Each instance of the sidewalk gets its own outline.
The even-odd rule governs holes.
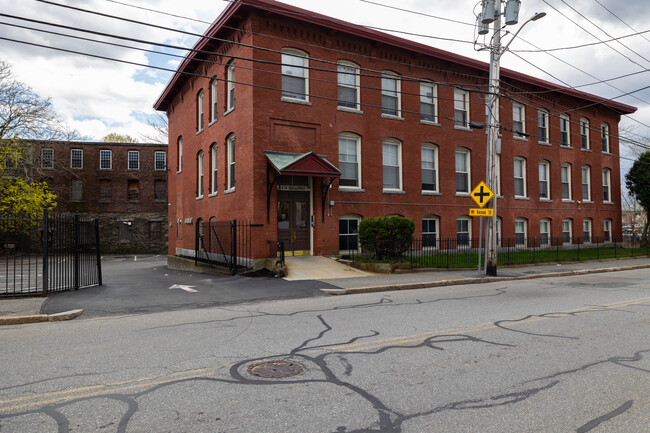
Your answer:
[[[212,297],[209,303],[196,297],[189,301],[192,308],[227,303],[238,303],[312,296],[316,293],[327,295],[340,295],[444,286],[548,277],[555,277],[646,268],[650,268],[650,258],[639,258],[511,267],[499,267],[497,278],[478,275],[477,269],[465,270],[426,270],[395,274],[376,274],[360,271],[326,257],[305,256],[286,259],[290,275],[284,279],[227,277],[210,276],[206,281],[207,274],[176,273],[189,284],[213,284],[201,290],[201,294],[208,294]],[[179,290],[171,292],[165,284],[171,273],[161,262],[159,266],[152,268],[154,275],[148,267],[127,285],[116,275],[108,286],[84,289],[77,292],[63,294],[69,299],[73,299],[74,303],[68,303],[64,313],[58,312],[64,309],[50,298],[36,297],[0,299],[0,324],[31,323],[41,321],[66,320],[77,317],[94,302],[106,303],[116,295],[103,293],[104,287],[115,286],[123,301],[129,303],[132,296],[147,289],[147,283],[139,280],[146,278],[159,301],[159,295],[180,296]]]

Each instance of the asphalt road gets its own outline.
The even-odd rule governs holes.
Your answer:
[[[0,378],[0,432],[125,432],[533,432],[644,432],[650,423],[650,269],[592,275],[337,297],[306,298],[124,316],[99,317],[76,321],[4,327],[0,332],[2,374]],[[263,378],[254,374],[288,366],[303,369],[299,375],[281,378]]]
[[[84,309],[84,317],[90,317],[150,313],[178,309],[199,308],[211,306],[232,304],[255,300],[291,299],[321,296],[320,288],[331,287],[327,284],[315,281],[297,281],[293,282],[272,278],[253,278],[241,276],[220,276],[167,269],[166,256],[137,256],[115,257],[108,256],[102,260],[103,285],[50,295],[42,308],[42,314],[52,314],[77,309]]]

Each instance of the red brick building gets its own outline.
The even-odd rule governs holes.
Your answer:
[[[398,214],[415,220],[417,236],[428,238],[477,238],[479,226],[467,214],[474,205],[468,193],[485,175],[486,131],[470,127],[485,122],[485,93],[488,81],[488,64],[269,0],[249,0],[245,3],[232,2],[186,57],[154,106],[167,114],[169,118],[169,221],[170,225],[169,254],[193,253],[196,221],[239,219],[264,225],[254,236],[252,257],[264,258],[273,252],[276,241],[284,241],[288,251],[318,255],[338,254],[341,249],[356,245],[355,229],[361,218]],[[507,69],[501,69],[501,148],[498,192],[499,236],[506,238],[525,237],[566,238],[621,235],[618,123],[622,114],[635,112],[635,108],[551,83]]]
[[[167,145],[146,143],[124,143],[49,141],[31,141],[33,155],[32,176],[39,181],[47,181],[49,187],[57,196],[57,205],[53,212],[68,213],[79,212],[81,216],[99,220],[101,249],[102,253],[164,253],[167,249]]]

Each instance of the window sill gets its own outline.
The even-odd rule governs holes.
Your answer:
[[[363,110],[348,107],[338,106],[337,109],[339,111],[351,113],[356,114],[363,114]]]
[[[456,195],[458,197],[470,197],[470,193],[468,192],[458,192],[457,190]]]
[[[454,129],[456,130],[468,132],[472,132],[474,131],[470,128],[465,126],[462,126],[454,125]]]
[[[539,201],[541,202],[552,203],[553,201],[552,199],[542,198],[540,198]]]
[[[591,152],[589,153],[594,152],[590,149],[586,148],[581,148],[581,151],[586,152]]]
[[[560,148],[565,149],[571,149],[574,148],[570,145],[560,145]]]
[[[154,169],[154,171],[159,172],[163,172],[168,170],[165,168],[161,169]]]
[[[178,170],[176,173],[177,175],[182,173],[182,170]]]
[[[198,196],[194,199],[197,201],[202,200],[204,196],[202,195]]]
[[[583,200],[582,203],[585,204],[592,204],[595,203],[591,200]]]
[[[562,202],[565,203],[574,203],[574,200],[568,199],[562,199]]]
[[[513,139],[517,141],[521,141],[526,142],[529,140],[525,137],[513,136]]]
[[[404,118],[398,115],[394,115],[383,113],[381,115],[382,118],[387,119],[402,121],[404,121]]]
[[[392,194],[405,195],[406,193],[405,191],[396,189],[384,189],[383,188],[382,193],[387,194]]]
[[[231,187],[233,188],[227,189],[225,192],[224,190],[224,194],[230,194],[235,192],[235,187]]]
[[[614,202],[608,201],[603,201],[603,204],[606,205],[614,205]]]
[[[551,147],[552,145],[552,144],[548,142],[544,142],[538,141],[538,144],[541,145]]]
[[[435,191],[423,191],[420,193],[424,196],[442,196],[442,193]]]
[[[339,186],[338,191],[340,192],[344,192],[361,193],[365,192],[365,189],[362,188],[352,187]]]
[[[312,104],[310,101],[296,98],[293,98],[284,96],[280,98],[282,102],[292,103],[302,105],[311,106]]]
[[[195,135],[197,136],[204,131],[202,130],[204,129],[201,129],[197,131]]]
[[[440,123],[436,122],[437,121],[420,120],[420,123],[425,125],[436,126],[441,126]]]
[[[607,151],[603,151],[602,154],[610,156],[614,155],[611,153],[612,152]]]
[[[211,193],[207,196],[209,197],[213,197],[217,196],[218,193],[216,192],[212,192],[214,193]]]
[[[530,201],[530,198],[525,196],[514,196],[515,200],[523,200]]]
[[[232,112],[233,112],[235,108],[234,106],[230,108],[225,112],[224,112],[223,116],[225,117],[226,116]]]
[[[131,172],[135,172],[140,170],[139,168],[137,169],[127,169],[127,171]]]
[[[112,168],[99,168],[99,171],[103,172],[112,171]]]
[[[217,122],[217,118],[213,119],[208,125],[208,127],[209,127],[216,123]]]

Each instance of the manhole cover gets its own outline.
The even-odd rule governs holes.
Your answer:
[[[272,361],[250,366],[247,373],[264,378],[282,378],[289,377],[301,374],[303,371],[303,367],[299,364],[294,362],[280,361]]]

